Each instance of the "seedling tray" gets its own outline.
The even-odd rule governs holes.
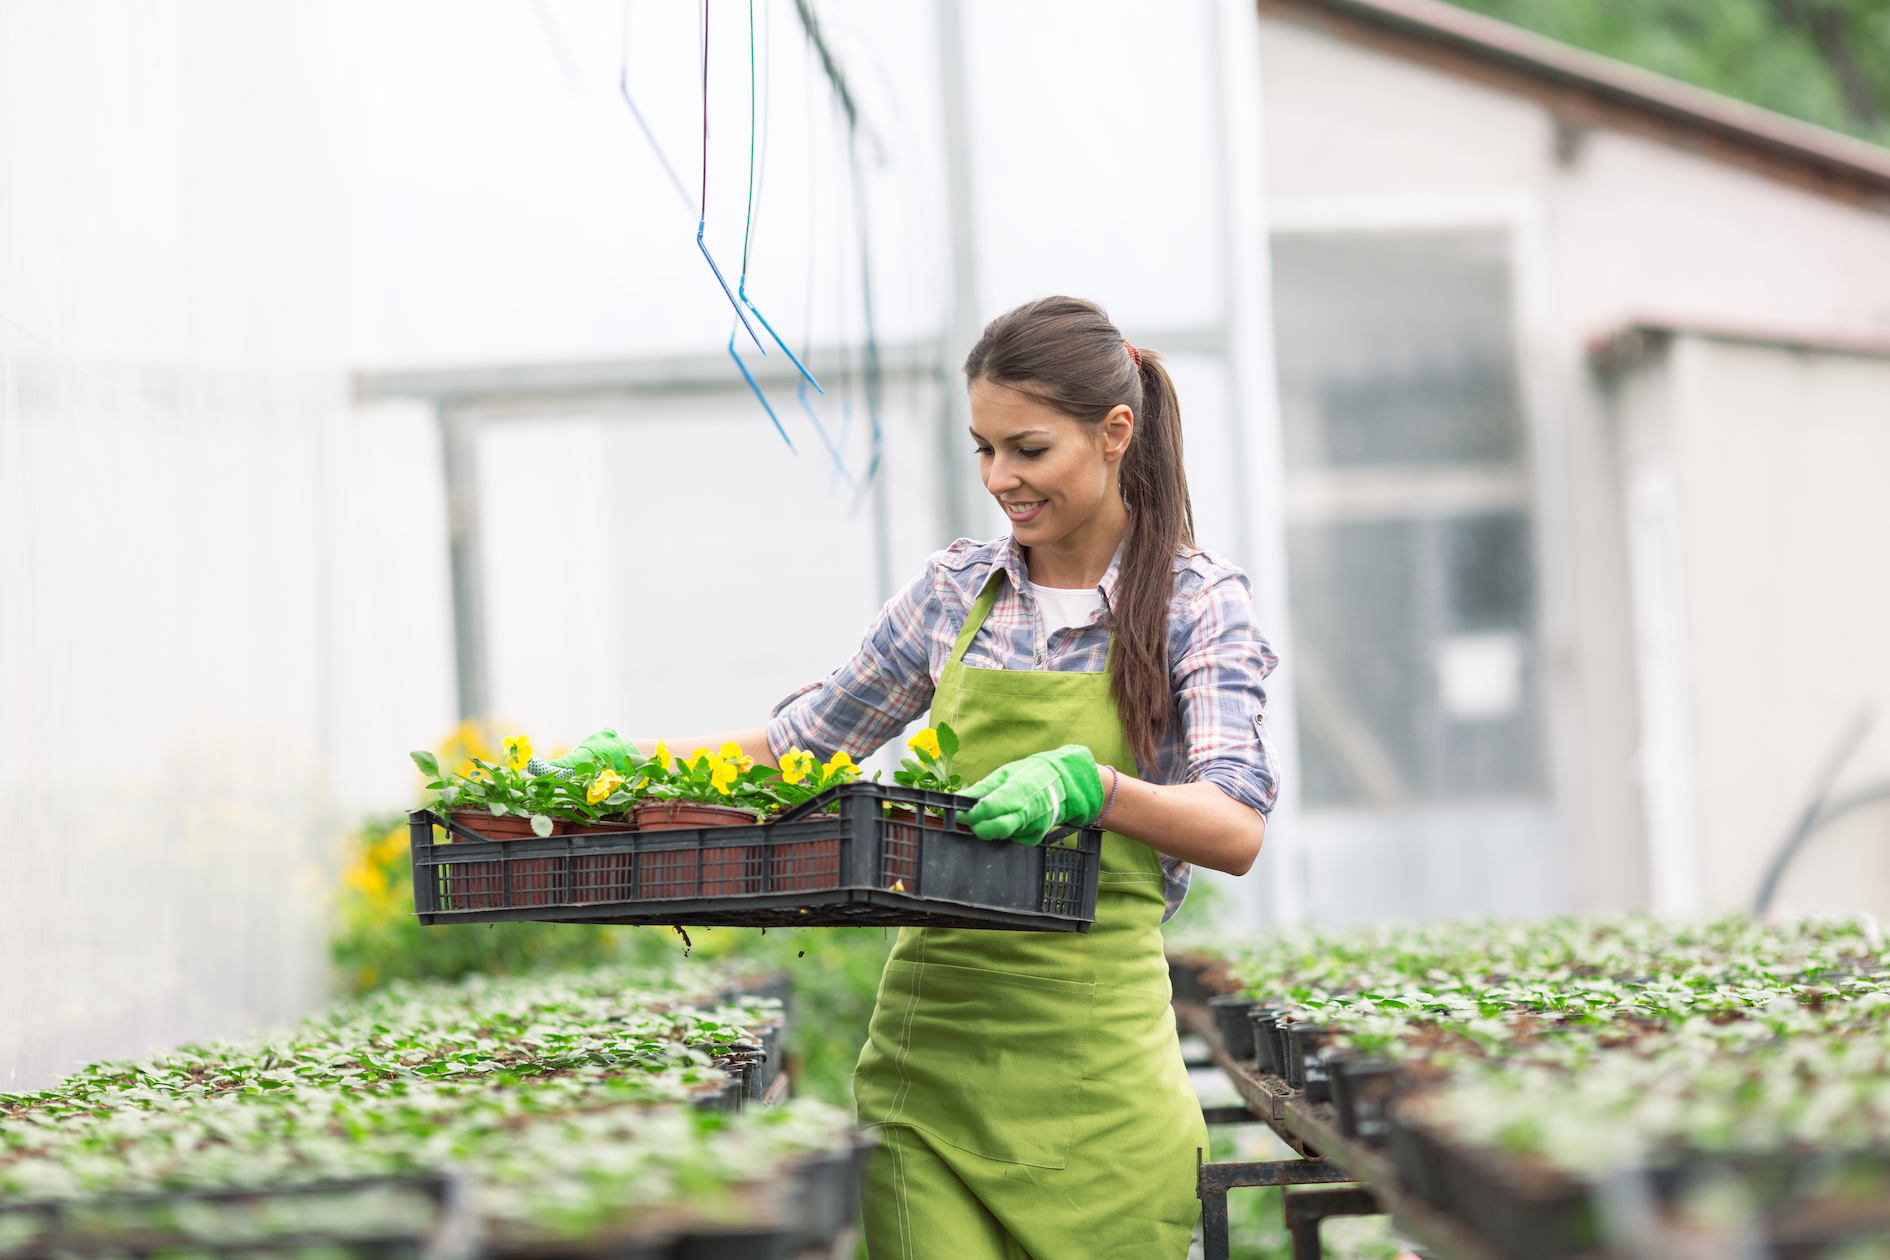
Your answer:
[[[132,1257],[178,1255],[290,1256],[316,1253],[383,1260],[466,1260],[480,1252],[479,1226],[457,1181],[443,1174],[266,1186],[116,1194],[76,1200],[0,1200],[0,1256],[8,1260],[57,1260],[64,1257]]]
[[[410,814],[415,912],[423,924],[535,921],[694,926],[919,926],[1031,931],[1087,931],[1094,922],[1102,835],[1096,828],[1062,829],[1037,847],[980,839],[960,827],[960,814],[975,804],[968,798],[896,786],[853,784],[830,789],[767,824],[491,840],[427,809]]]

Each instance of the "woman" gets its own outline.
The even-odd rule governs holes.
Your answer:
[[[1249,587],[1238,568],[1194,547],[1177,398],[1157,355],[1130,347],[1097,305],[1060,296],[1026,304],[991,322],[964,364],[982,480],[1014,526],[1006,540],[954,543],[883,610],[856,656],[831,676],[782,702],[764,727],[667,742],[671,748],[738,742],[748,755],[771,764],[791,747],[866,756],[930,706],[932,723],[949,722],[962,739],[957,764],[981,802],[968,816],[979,836],[1036,844],[1057,825],[1103,823],[1106,829],[1095,927],[1087,934],[903,928],[888,963],[854,1080],[858,1122],[881,1138],[868,1163],[864,1222],[873,1260],[938,1257],[954,1260],[1144,1260],[1185,1255],[1196,1216],[1195,1161],[1206,1131],[1179,1054],[1159,927],[1184,896],[1192,863],[1243,875],[1258,855],[1276,782],[1260,724],[1272,652],[1252,625]]]

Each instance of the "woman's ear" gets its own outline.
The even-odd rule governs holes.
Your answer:
[[[1135,422],[1133,411],[1125,404],[1119,404],[1106,415],[1098,429],[1102,444],[1102,453],[1106,464],[1121,461],[1133,437]]]

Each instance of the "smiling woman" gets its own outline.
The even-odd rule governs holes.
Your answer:
[[[1132,348],[1096,304],[1056,296],[1022,306],[991,322],[964,364],[981,477],[1013,525],[1009,538],[955,542],[885,606],[851,661],[781,703],[765,726],[667,742],[674,749],[735,743],[760,763],[797,749],[865,757],[930,707],[930,727],[958,736],[952,768],[979,804],[964,815],[980,838],[1036,844],[1062,824],[1105,828],[1095,923],[1087,934],[904,928],[887,964],[854,1084],[858,1121],[884,1140],[869,1160],[865,1224],[872,1256],[952,1255],[956,1259],[1185,1256],[1195,1215],[1194,1153],[1207,1139],[1179,1053],[1159,926],[1185,896],[1193,862],[1242,875],[1258,856],[1277,781],[1261,723],[1273,655],[1256,628],[1245,574],[1194,543],[1177,394],[1157,353]]]

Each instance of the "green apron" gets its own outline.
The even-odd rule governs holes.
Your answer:
[[[950,1168],[927,1178],[906,1171],[868,1179],[867,1234],[872,1260],[979,1260],[987,1254],[1047,1260],[1184,1257],[1200,1207],[1195,1194],[1196,1149],[1207,1146],[1203,1115],[1181,1059],[1162,944],[1163,874],[1158,853],[1139,842],[1105,832],[1096,921],[1089,934],[903,928],[887,965],[853,1083],[859,1125],[880,1131],[892,1151],[923,1148],[928,1162]],[[937,684],[931,722],[949,722],[962,740],[954,769],[972,782],[1008,762],[1071,742],[1088,746],[1099,763],[1133,774],[1137,766],[1104,672],[1013,671],[967,668],[962,659],[994,603],[1004,571],[997,571],[974,604]],[[957,1194],[977,1200],[971,1205],[933,1212],[919,1199]],[[991,1250],[992,1231],[1006,1243]]]

